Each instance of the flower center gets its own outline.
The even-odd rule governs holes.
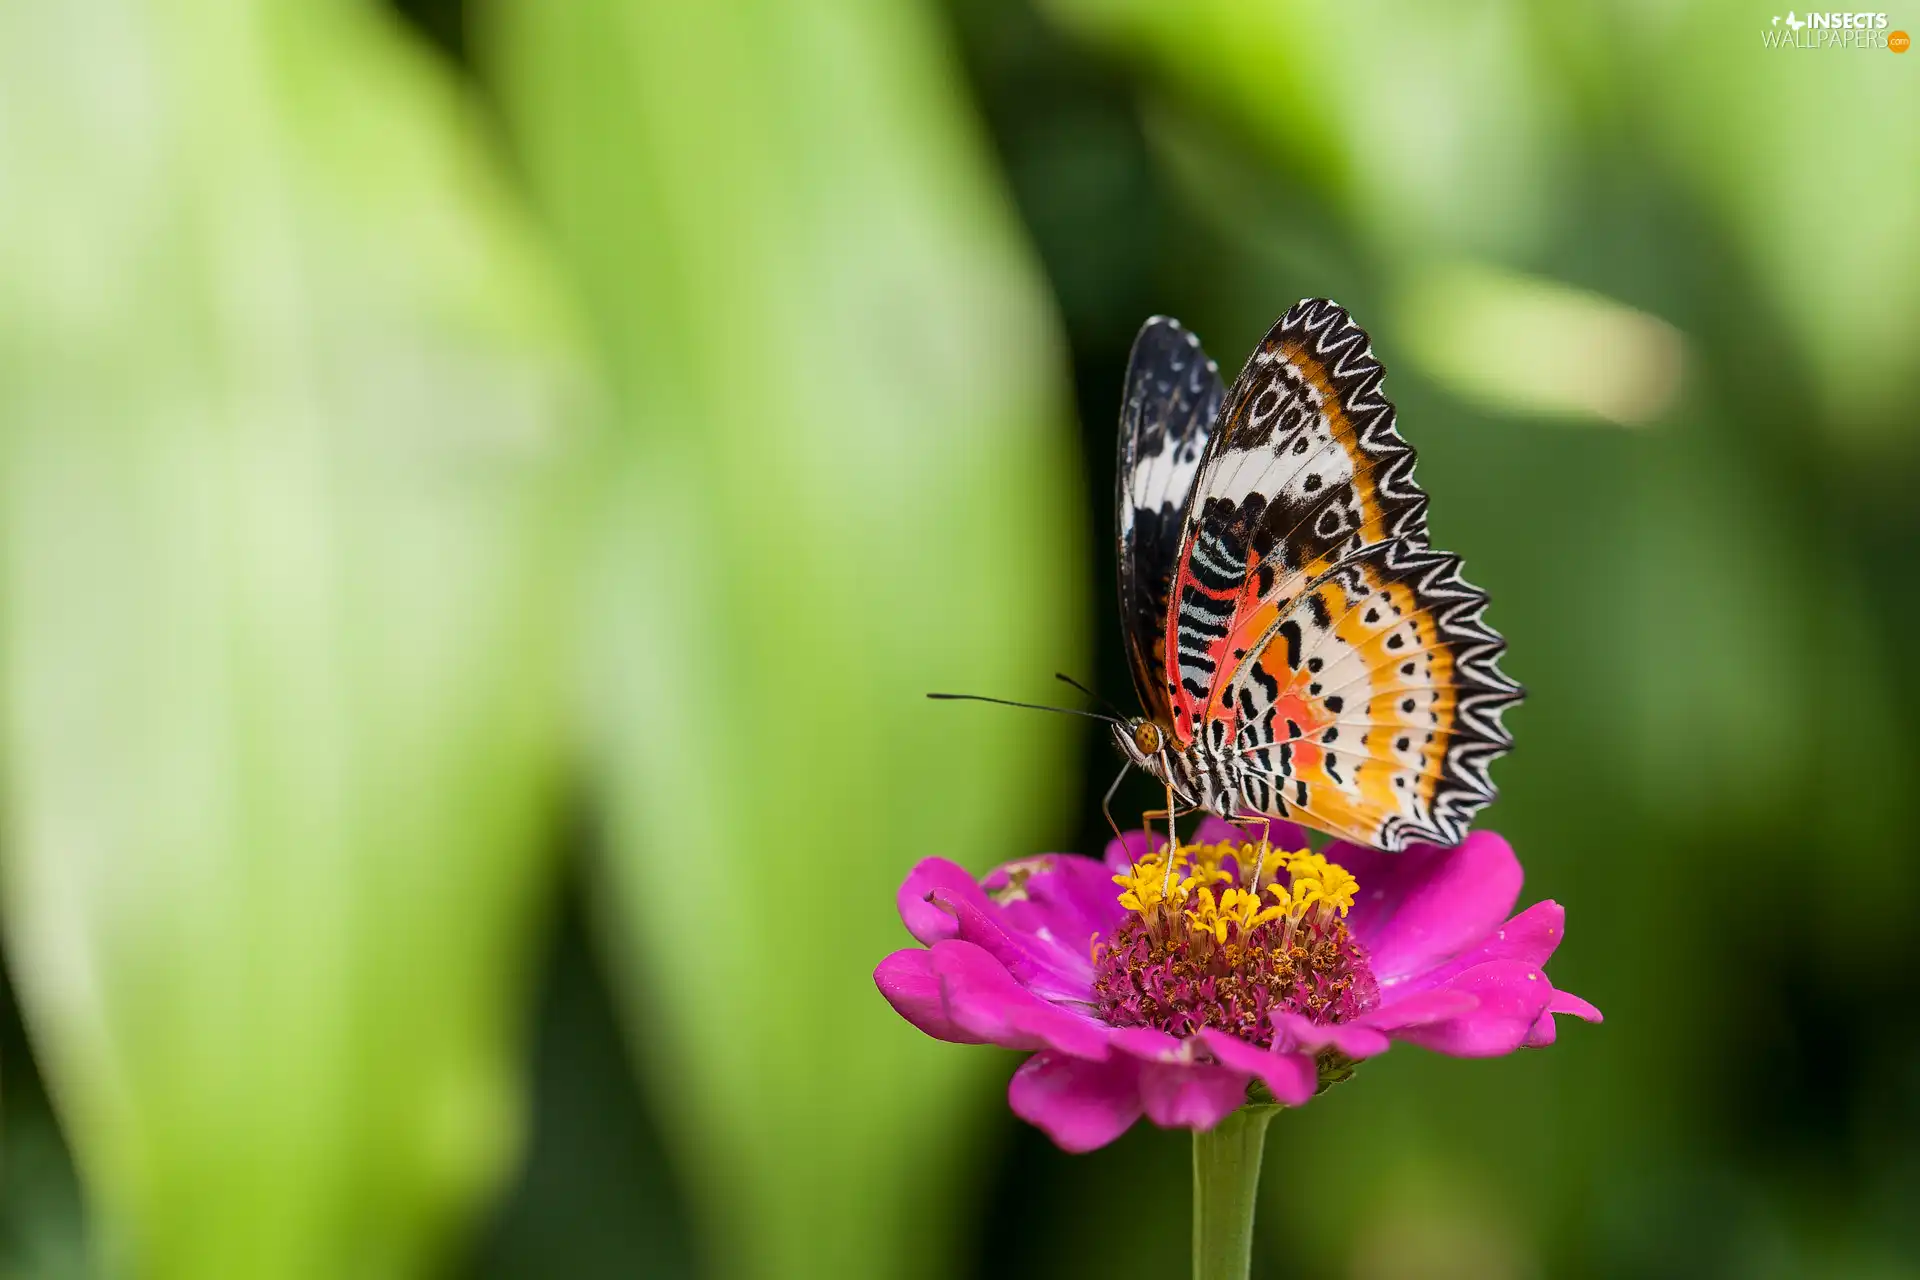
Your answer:
[[[1285,853],[1264,844],[1222,844],[1176,847],[1148,856],[1114,879],[1129,917],[1109,938],[1094,945],[1095,991],[1104,1020],[1116,1026],[1150,1026],[1184,1037],[1210,1025],[1263,1048],[1273,1041],[1270,1013],[1284,1009],[1323,1024],[1345,1021],[1378,1005],[1379,991],[1364,950],[1343,922],[1359,885],[1344,868],[1308,851]]]

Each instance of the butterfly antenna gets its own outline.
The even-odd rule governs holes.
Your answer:
[[[1114,724],[1124,724],[1122,720],[1116,716],[1078,709],[1023,702],[980,695],[935,692],[925,695],[932,700],[961,700],[982,702],[1005,706],[1080,716]]]
[[[1122,721],[1126,719],[1112,703],[1081,682],[1064,673],[1055,672],[1055,679],[1064,683],[1084,694],[1102,707],[1114,718]]]

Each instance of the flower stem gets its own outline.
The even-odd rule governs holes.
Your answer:
[[[1250,1104],[1235,1110],[1210,1132],[1195,1132],[1193,1142],[1193,1280],[1246,1280],[1249,1274],[1258,1182],[1266,1130],[1277,1105]]]

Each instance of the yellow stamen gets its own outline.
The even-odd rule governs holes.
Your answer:
[[[1193,875],[1175,879],[1174,872],[1182,870],[1186,861],[1186,849],[1174,850],[1171,860],[1163,853],[1152,854],[1134,863],[1126,873],[1113,876],[1111,881],[1122,888],[1119,900],[1121,906],[1147,916],[1164,903],[1178,907],[1192,893],[1198,881]]]
[[[1222,895],[1222,910],[1231,914],[1243,932],[1249,932],[1260,925],[1279,918],[1285,912],[1278,905],[1262,909],[1260,895],[1246,890],[1230,889]]]
[[[1120,888],[1119,905],[1152,919],[1163,909],[1185,912],[1193,932],[1210,934],[1224,944],[1230,923],[1245,933],[1272,919],[1299,918],[1319,904],[1344,916],[1352,906],[1359,885],[1349,871],[1316,853],[1275,851],[1271,858],[1287,870],[1290,883],[1243,887],[1235,874],[1224,867],[1225,858],[1234,857],[1243,874],[1250,870],[1256,878],[1266,857],[1254,843],[1222,843],[1164,848],[1142,858],[1111,880]],[[1275,903],[1262,909],[1260,890],[1273,894]],[[1215,897],[1215,886],[1228,885]]]
[[[1212,934],[1218,942],[1224,943],[1229,920],[1220,915],[1213,892],[1210,888],[1200,887],[1197,893],[1198,906],[1187,911],[1187,919],[1193,932],[1201,934]]]
[[[1322,904],[1344,916],[1352,905],[1358,885],[1356,879],[1339,864],[1329,863],[1315,855],[1319,864],[1316,868],[1300,859],[1293,864],[1290,914],[1297,919],[1315,905]]]
[[[1229,926],[1236,926],[1243,938],[1258,926],[1282,917],[1284,909],[1278,905],[1261,910],[1259,895],[1237,888],[1227,888],[1216,901],[1210,888],[1198,889],[1198,906],[1186,912],[1191,931],[1200,934],[1211,934],[1216,942],[1223,945],[1227,942]]]
[[[1320,878],[1320,900],[1326,903],[1344,917],[1354,902],[1359,883],[1346,869],[1337,864],[1328,863]]]
[[[1227,856],[1237,856],[1237,849],[1232,843],[1221,842],[1210,845],[1187,845],[1182,852],[1191,856],[1197,878],[1204,884],[1233,883],[1236,877],[1221,865]]]
[[[1309,878],[1298,878],[1293,881],[1289,915],[1296,919],[1304,916],[1311,907],[1322,900],[1322,889],[1320,880]]]
[[[1297,882],[1303,877],[1318,879],[1329,864],[1323,855],[1305,849],[1284,855],[1286,868],[1290,876]]]

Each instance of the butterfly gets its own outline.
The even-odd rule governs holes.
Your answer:
[[[1416,841],[1457,845],[1475,813],[1496,796],[1488,765],[1513,745],[1500,717],[1525,694],[1497,665],[1506,642],[1481,620],[1488,596],[1461,578],[1459,557],[1428,545],[1427,496],[1413,480],[1415,452],[1399,433],[1369,337],[1336,302],[1308,298],[1277,320],[1229,389],[1193,334],[1171,318],[1147,321],[1132,348],[1120,425],[1117,496],[1119,602],[1127,656],[1145,715],[1115,723],[1115,739],[1131,761],[1165,784],[1181,804],[1232,819],[1280,817],[1365,845],[1395,852]]]

